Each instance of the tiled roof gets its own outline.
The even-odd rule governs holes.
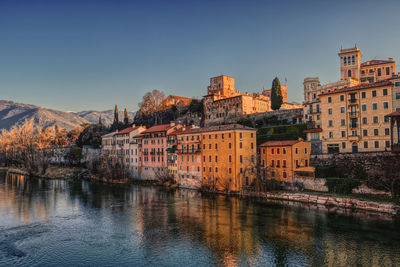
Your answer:
[[[261,147],[265,147],[280,146],[291,146],[295,144],[301,142],[298,140],[289,140],[285,141],[268,141],[260,145]]]
[[[389,114],[385,115],[385,117],[395,117],[400,116],[400,111],[397,111],[393,112]]]
[[[392,60],[371,60],[369,61],[368,61],[361,63],[361,66],[379,65],[380,64],[394,63],[394,61]]]
[[[116,135],[120,135],[129,133],[139,128],[140,127],[142,126],[137,126],[135,127],[130,127],[120,131],[116,133]]]
[[[105,135],[102,136],[105,137],[111,137],[115,135],[116,133],[117,132],[113,132]]]
[[[188,126],[186,126],[178,129],[168,134],[168,135],[172,135],[187,134],[196,132],[200,132],[198,131],[202,128],[195,127],[197,128],[193,128],[196,126],[190,125]]]
[[[238,130],[249,130],[256,131],[256,129],[238,124],[225,124],[227,125],[222,125],[206,127],[202,128],[195,128],[187,129],[183,131],[182,129],[175,131],[169,135],[187,134],[194,133],[199,133],[210,132],[219,131]]]
[[[359,90],[372,88],[385,86],[392,85],[391,81],[385,80],[384,81],[380,81],[372,83],[363,83],[363,84],[351,87],[346,87],[339,89],[332,90],[332,91],[320,94],[320,96],[328,95],[333,94]]]
[[[165,124],[161,125],[157,125],[152,127],[148,129],[141,133],[143,134],[155,132],[161,132],[166,131],[170,128],[171,128],[170,124]]]

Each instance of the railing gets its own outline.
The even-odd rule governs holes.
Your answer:
[[[349,101],[351,103],[356,103],[357,101],[357,99],[355,98],[350,98]]]
[[[348,126],[351,128],[358,128],[358,124],[357,123],[353,123]]]
[[[315,110],[309,110],[309,113],[307,114],[312,114],[321,113],[321,110],[319,109]]]
[[[356,111],[350,111],[349,114],[349,116],[358,116],[358,112]]]
[[[195,150],[189,149],[190,150],[186,149],[182,150],[181,148],[181,150],[177,150],[177,153],[180,154],[192,154],[199,153],[202,151],[199,149],[193,149]]]

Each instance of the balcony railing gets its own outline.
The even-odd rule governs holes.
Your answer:
[[[351,128],[358,128],[358,123],[352,123],[348,126]]]
[[[199,153],[202,151],[199,149],[193,149],[195,150],[189,149],[182,149],[184,150],[180,149],[182,150],[177,150],[177,153],[180,154],[194,154]]]
[[[349,103],[353,104],[357,102],[357,99],[355,98],[350,98],[349,101]]]
[[[315,109],[317,110],[309,110],[309,114],[314,114],[321,113],[321,110],[319,109]]]
[[[349,116],[358,116],[358,112],[356,111],[350,111],[349,114]]]

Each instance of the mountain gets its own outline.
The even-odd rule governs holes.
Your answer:
[[[88,123],[87,120],[72,112],[65,112],[56,110],[48,109],[41,107],[33,105],[20,103],[16,103],[11,101],[4,100],[0,100],[0,129],[10,129],[14,125],[21,124],[27,119],[31,119],[33,118],[36,125],[41,128],[53,127],[56,123],[60,128],[64,128],[70,130],[79,125],[83,123]]]
[[[114,115],[114,110],[107,110],[105,111],[86,111],[76,112],[77,115],[85,119],[91,123],[98,123],[99,117],[101,114],[103,125],[109,125],[113,123]],[[132,122],[134,117],[135,117],[136,112],[132,112],[128,111],[129,121]],[[122,111],[119,111],[119,120],[123,122],[124,114],[123,109]]]

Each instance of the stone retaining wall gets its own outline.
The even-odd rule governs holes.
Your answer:
[[[358,209],[376,212],[389,214],[393,215],[397,215],[400,210],[400,206],[392,204],[386,204],[370,201],[366,201],[348,198],[337,197],[327,196],[320,196],[301,193],[277,192],[269,192],[265,193],[248,193],[244,195],[256,197],[263,197],[269,199],[284,200],[321,205],[328,207],[332,206],[337,207],[348,209]]]

